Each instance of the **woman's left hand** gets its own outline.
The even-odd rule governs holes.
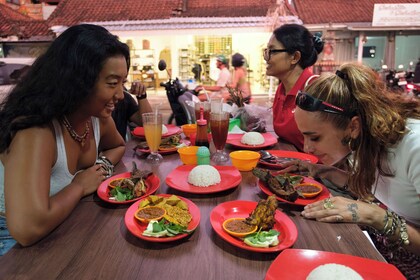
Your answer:
[[[365,213],[369,212],[370,205],[364,202],[352,200],[347,198],[336,196],[338,197],[330,197],[320,201],[315,202],[311,204],[307,205],[301,213],[302,216],[309,219],[315,219],[322,222],[344,222],[361,224],[366,222],[366,218]]]

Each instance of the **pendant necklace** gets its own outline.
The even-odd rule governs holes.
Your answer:
[[[89,125],[89,121],[86,122],[86,127],[84,133],[81,135],[78,134],[73,128],[66,117],[67,116],[64,116],[63,121],[64,126],[65,126],[69,133],[72,138],[76,141],[80,143],[82,147],[84,147],[87,137],[88,139],[90,129]]]

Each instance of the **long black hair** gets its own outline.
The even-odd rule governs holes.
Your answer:
[[[127,45],[119,41],[117,37],[102,27],[88,24],[83,24],[70,27],[52,42],[47,51],[36,60],[30,69],[0,105],[0,153],[5,151],[10,144],[13,137],[17,131],[36,126],[43,126],[51,122],[54,118],[61,119],[64,115],[75,111],[84,101],[91,92],[105,63],[108,58],[121,55],[125,57],[127,64],[127,71],[130,66],[130,60],[129,49]]]
[[[315,64],[317,60],[319,53],[323,50],[324,44],[319,34],[312,35],[307,28],[301,25],[295,24],[285,24],[280,27],[274,30],[273,33],[277,41],[278,41],[287,49],[288,53],[292,54],[298,50],[301,54],[301,58],[298,64],[304,69]]]

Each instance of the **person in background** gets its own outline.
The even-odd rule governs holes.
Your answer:
[[[151,106],[147,98],[146,86],[136,81],[131,84],[130,92],[124,89],[124,97],[121,101],[116,104],[115,109],[112,113],[112,117],[116,125],[118,131],[123,138],[123,139],[127,140],[127,127],[142,126],[142,114],[145,113],[152,112]],[[132,95],[136,95],[137,103],[132,96]]]
[[[323,50],[323,43],[320,37],[312,35],[304,26],[296,24],[285,24],[273,31],[273,33],[264,52],[264,58],[267,64],[266,71],[266,75],[278,78],[281,82],[278,87],[273,102],[273,125],[275,133],[279,136],[279,138],[295,145],[298,150],[303,151],[303,136],[299,131],[294,120],[295,98],[298,91],[303,89],[314,77],[309,68],[317,61],[318,55]]]
[[[123,99],[123,85],[126,80],[130,62],[129,48],[103,27],[85,24],[70,27],[54,40],[46,52],[37,59],[27,73],[6,98],[0,107],[0,197],[0,225],[1,229],[0,254],[4,254],[17,242],[23,246],[34,244],[52,231],[69,216],[81,198],[94,192],[105,178],[112,175],[113,165],[119,162],[125,151],[125,143],[115,127],[111,114],[118,102]]]
[[[414,72],[413,83],[419,85],[420,85],[420,58],[419,58],[417,63],[416,64]]]
[[[242,97],[245,99],[245,103],[249,103],[251,98],[251,90],[250,85],[247,79],[247,75],[246,62],[245,57],[241,54],[236,52],[233,56],[232,54],[231,63],[234,68],[234,72],[233,74],[232,83],[228,86],[235,89],[236,89],[242,93]]]
[[[290,163],[283,172],[310,171],[310,175],[327,178],[336,184],[345,187],[359,199],[357,200],[336,196],[307,205],[302,212],[303,217],[323,222],[337,223],[355,223],[366,227],[379,251],[387,261],[397,266],[408,279],[420,279],[420,101],[415,99],[406,99],[397,94],[388,92],[384,83],[376,77],[376,73],[368,67],[350,63],[342,65],[336,73],[319,77],[302,92],[297,93],[295,117],[298,128],[304,136],[304,152],[316,155],[325,165],[317,165],[304,162]],[[330,166],[344,158],[350,162],[348,172]]]
[[[231,74],[228,68],[228,61],[224,55],[218,55],[216,59],[217,67],[220,71],[218,79],[215,86],[207,86],[201,85],[196,87],[194,91],[199,92],[203,90],[210,91],[209,97],[211,98],[216,97],[220,97],[225,99],[223,100],[228,100],[229,94],[227,90],[226,85],[230,84],[231,78]],[[199,93],[198,97],[203,101],[207,100],[207,95]]]

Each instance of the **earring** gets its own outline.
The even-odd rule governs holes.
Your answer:
[[[348,136],[344,137],[341,141],[341,142],[343,146],[347,146],[349,149],[349,150],[353,151],[352,146],[353,148],[354,142],[353,143],[354,138],[353,140],[350,136]]]

